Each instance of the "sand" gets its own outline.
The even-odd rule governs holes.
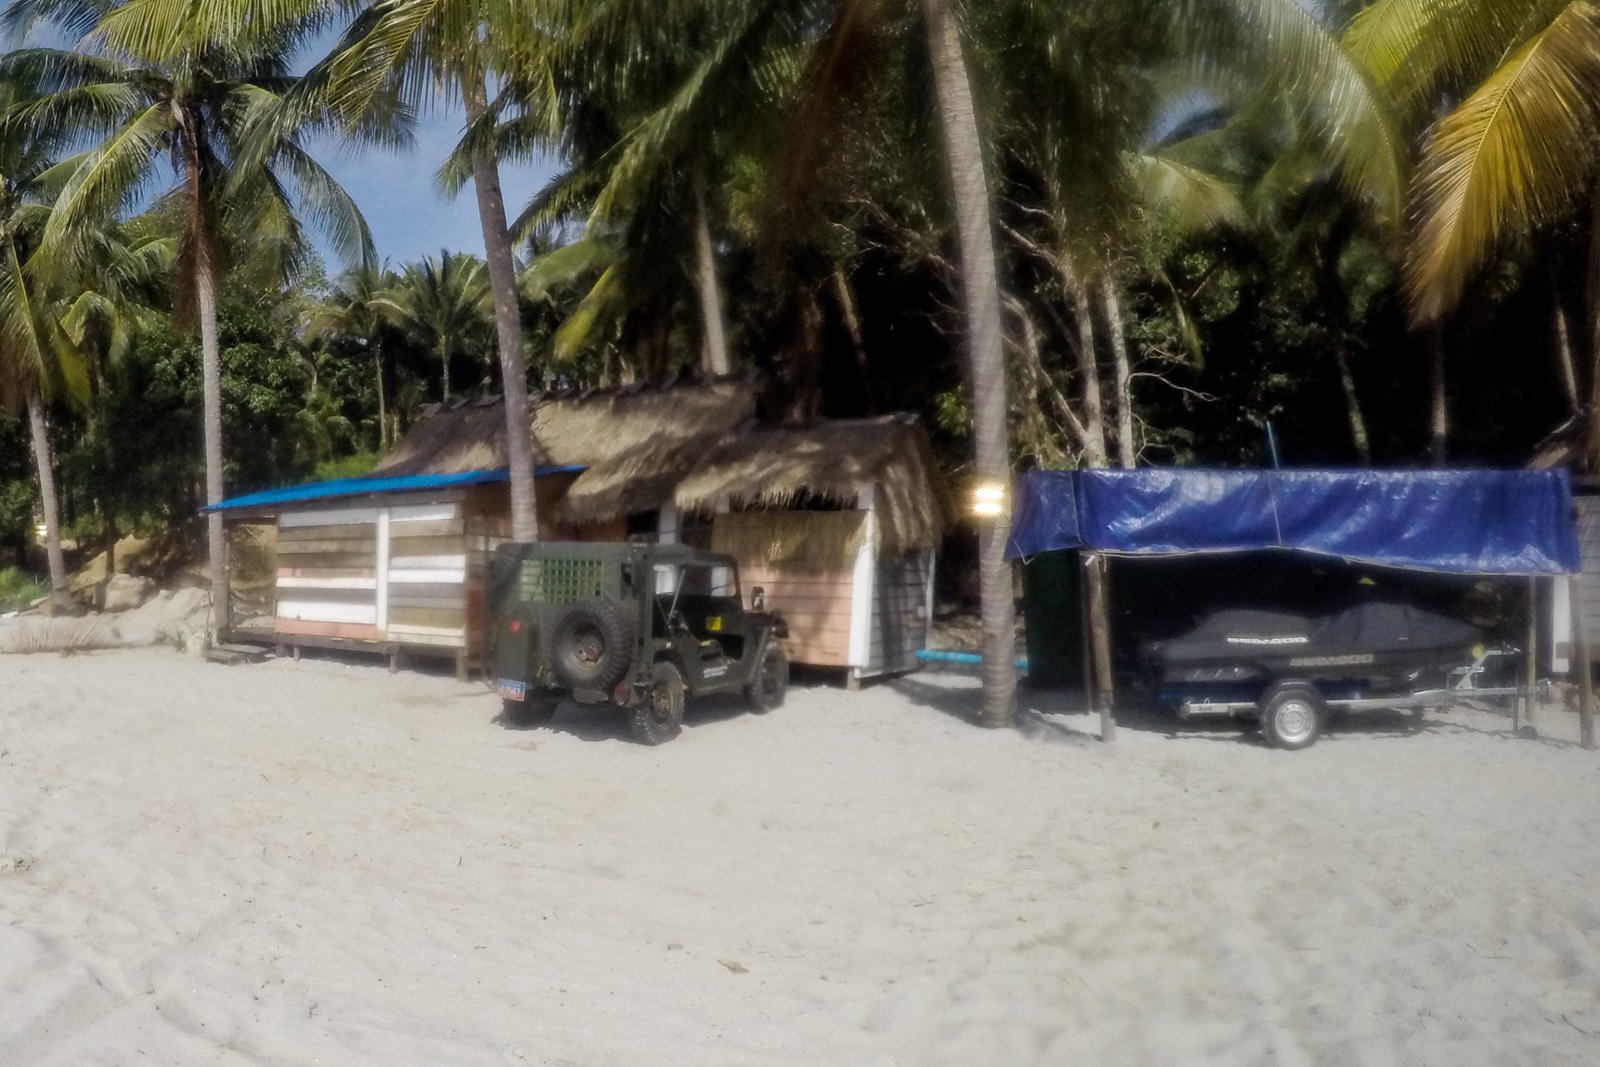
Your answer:
[[[80,655],[0,658],[0,1064],[165,1064],[1594,1064],[1600,1057],[1600,759],[1569,744],[1571,716],[1547,708],[1542,742],[1509,737],[1505,718],[1466,709],[1431,715],[1417,732],[1400,717],[1372,719],[1298,754],[1267,750],[1243,727],[1174,731],[1164,718],[1136,717],[1111,748],[1089,740],[1083,714],[1030,715],[1021,732],[971,728],[974,682],[925,674],[858,693],[800,687],[782,710],[757,718],[724,703],[694,712],[681,739],[655,750],[628,743],[616,717],[564,708],[551,728],[521,732],[496,725],[493,695],[447,677],[310,659],[227,669],[161,647]]]

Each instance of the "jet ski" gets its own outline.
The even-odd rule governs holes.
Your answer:
[[[1257,610],[1221,610],[1205,616],[1192,629],[1178,637],[1145,642],[1140,652],[1144,677],[1171,702],[1198,698],[1255,699],[1273,681],[1290,678],[1313,682],[1326,697],[1364,698],[1410,692],[1420,686],[1442,685],[1452,668],[1472,661],[1475,648],[1483,644],[1486,636],[1479,628],[1455,618],[1396,601],[1372,600],[1320,614]]]

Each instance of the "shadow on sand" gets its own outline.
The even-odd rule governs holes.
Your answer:
[[[634,743],[629,726],[629,712],[610,705],[584,705],[563,699],[548,724],[527,725],[509,721],[503,711],[495,715],[492,721],[504,729],[512,731],[540,731],[564,734],[586,742],[615,742]],[[712,695],[689,699],[686,703],[683,722],[685,729],[690,731],[751,714],[740,693]]]
[[[1512,731],[1507,711],[1474,704],[1473,709],[1507,716],[1506,729],[1488,729],[1462,722],[1433,718],[1417,711],[1392,709],[1331,713],[1322,744],[1345,738],[1406,738],[1425,733],[1475,733],[1513,741],[1532,740],[1555,748],[1579,747],[1573,742],[1541,736],[1528,726]],[[1267,747],[1257,724],[1252,718],[1204,717],[1185,721],[1151,695],[1131,687],[1118,691],[1115,716],[1118,729],[1159,736],[1172,741],[1223,743]],[[1023,684],[1018,687],[1018,729],[1025,734],[1082,743],[1099,742],[1099,716],[1088,713],[1086,697],[1080,689],[1033,688]],[[927,680],[924,676],[908,675],[883,683],[915,703],[969,724],[977,725],[981,696],[977,685],[955,685]]]

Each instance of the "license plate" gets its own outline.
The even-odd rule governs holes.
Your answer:
[[[496,690],[504,699],[516,701],[524,701],[526,697],[526,682],[507,679],[497,679],[495,685]]]

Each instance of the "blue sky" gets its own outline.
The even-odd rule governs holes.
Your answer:
[[[398,264],[438,253],[442,247],[482,254],[483,245],[473,189],[467,186],[453,201],[447,201],[434,184],[434,173],[461,136],[464,118],[458,113],[438,113],[425,117],[417,130],[415,148],[402,154],[372,150],[353,155],[333,144],[313,146],[314,153],[355,199],[367,219],[380,257]],[[502,180],[508,216],[514,217],[538,188],[550,177],[554,168],[548,163],[538,165],[508,164],[503,167]],[[330,276],[341,268],[337,261],[324,251]]]
[[[314,156],[328,169],[355,199],[371,227],[378,255],[396,265],[438,253],[441,248],[483,254],[483,243],[473,190],[467,186],[453,201],[447,201],[434,184],[433,175],[463,133],[464,118],[459,109],[437,108],[423,115],[416,131],[414,147],[403,153],[370,150],[354,153],[332,139],[309,146]],[[507,164],[502,167],[502,183],[508,218],[514,218],[537,189],[555,172],[552,162],[532,164]],[[75,41],[45,25],[29,35],[26,45],[71,49]],[[331,47],[337,35],[326,33],[303,44],[297,66],[307,67]],[[330,277],[343,267],[319,238],[317,242]]]

